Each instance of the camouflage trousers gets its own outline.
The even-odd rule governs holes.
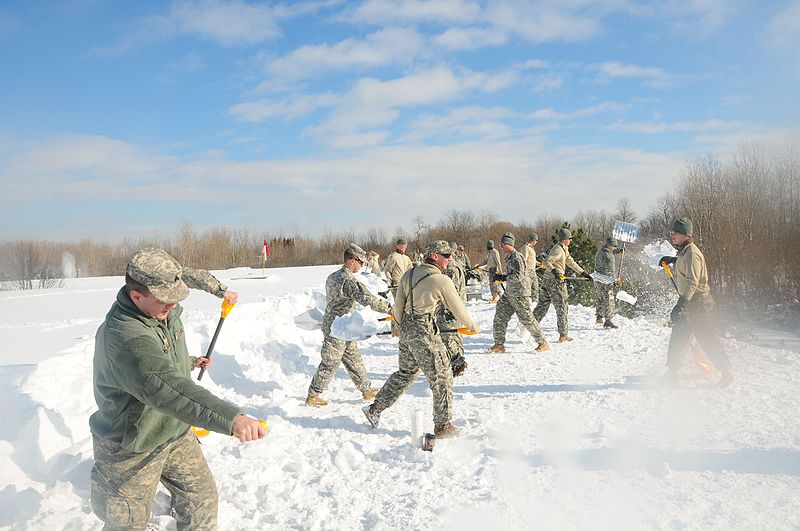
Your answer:
[[[465,363],[463,340],[461,336],[458,332],[441,332],[441,339],[446,349],[450,361],[451,367],[457,367]],[[459,323],[452,321],[440,325],[440,329],[445,330],[456,329]]]
[[[450,361],[440,335],[436,331],[433,319],[423,317],[415,319],[405,316],[399,327],[399,370],[393,373],[380,389],[374,400],[375,407],[380,411],[390,408],[404,392],[413,384],[421,369],[426,377],[433,394],[433,420],[436,427],[442,426],[452,419],[453,379]]]
[[[612,318],[615,310],[615,302],[613,290],[613,284],[603,284],[595,281],[594,284],[596,291],[596,315],[598,318],[602,318],[609,322]]]
[[[366,371],[362,358],[355,341],[347,341],[336,338],[325,333],[321,353],[321,362],[311,382],[309,389],[309,395],[316,396],[323,392],[334,377],[339,365],[343,364],[348,374],[358,390],[362,391],[370,388],[371,384]]]
[[[668,357],[667,364],[670,370],[677,373],[689,348],[692,336],[694,336],[708,358],[717,369],[722,372],[727,372],[731,370],[731,364],[719,338],[718,325],[713,315],[714,302],[710,295],[697,295],[687,304],[682,316],[674,322],[668,348]]]
[[[93,437],[95,463],[91,471],[91,503],[93,511],[105,523],[104,530],[146,530],[159,480],[172,494],[172,509],[177,522],[177,530],[217,530],[218,495],[215,483],[197,440],[192,431],[188,429],[186,434],[177,440],[162,445],[149,452],[139,453],[128,452],[115,442]]]
[[[496,272],[496,268],[488,268],[488,278],[490,293],[493,300],[498,298],[502,295],[504,291],[501,283],[497,282],[493,279],[494,273]]]
[[[541,329],[530,308],[530,299],[526,296],[513,296],[506,292],[500,299],[497,305],[493,323],[493,337],[496,344],[504,344],[506,337],[506,331],[508,323],[513,315],[516,314],[520,322],[531,334],[539,344],[547,342]]]
[[[539,298],[539,280],[537,275],[535,271],[529,271],[528,273],[531,283],[531,300],[534,305],[538,304]]]
[[[534,311],[534,317],[540,323],[549,309],[551,302],[555,308],[557,319],[557,327],[560,335],[568,335],[569,324],[568,319],[568,296],[566,284],[556,282],[554,278],[545,277],[540,292],[539,302]]]

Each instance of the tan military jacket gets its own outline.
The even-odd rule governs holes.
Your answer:
[[[367,258],[367,266],[370,267],[372,273],[376,275],[380,275],[381,269],[379,263],[379,257],[380,256],[376,255],[371,258]]]
[[[384,272],[389,282],[390,286],[395,287],[399,285],[400,280],[404,273],[412,267],[411,259],[406,255],[395,250],[387,258],[384,268]]]
[[[567,266],[579,274],[585,271],[572,259],[567,246],[563,246],[561,242],[557,242],[552,248],[543,262],[545,272],[544,276],[553,279],[552,269],[556,269],[560,275],[564,275]]]
[[[408,297],[411,286],[424,276],[431,273],[428,277],[420,281],[413,289],[413,314],[428,314],[432,317],[440,303],[447,307],[461,325],[468,327],[472,330],[479,331],[477,324],[475,323],[457,292],[451,279],[442,273],[435,264],[423,263],[404,274],[399,285],[392,311],[392,315],[398,324],[411,312],[411,302]]]
[[[705,258],[701,251],[693,242],[689,242],[684,247],[677,255],[674,276],[678,290],[678,295],[690,301],[696,295],[710,294],[710,288],[708,284],[708,276]]]
[[[483,266],[485,265],[487,270],[493,271],[500,274],[503,274],[505,270],[504,267],[504,261],[500,257],[499,251],[495,248],[488,251],[485,260],[479,265]]]
[[[522,254],[529,276],[532,274],[535,274],[536,267],[539,265],[537,260],[536,255],[535,249],[526,243],[523,247]]]

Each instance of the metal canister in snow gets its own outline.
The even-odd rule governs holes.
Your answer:
[[[430,433],[426,433],[422,439],[422,450],[427,451],[432,451],[435,446],[436,442],[436,436]]]

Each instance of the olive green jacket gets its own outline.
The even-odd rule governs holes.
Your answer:
[[[183,308],[179,305],[172,309],[164,322],[144,314],[136,307],[124,287],[118,292],[116,300],[96,334],[93,368],[93,388],[98,409],[89,419],[90,431],[98,438],[117,442],[126,450],[137,453],[147,452],[167,442],[173,441],[185,434],[190,425],[206,428],[217,432],[231,434],[233,419],[243,411],[235,405],[218,398],[192,380],[190,374],[192,368],[185,340],[184,328],[180,318]]]

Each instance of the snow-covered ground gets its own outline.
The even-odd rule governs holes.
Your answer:
[[[422,410],[426,431],[432,431],[430,392],[423,376],[383,417],[378,431],[368,426],[360,409],[364,404],[342,368],[324,396],[332,403],[318,410],[302,404],[319,358],[322,333],[296,327],[293,318],[318,304],[326,276],[338,266],[270,269],[266,279],[247,279],[263,272],[243,269],[216,272],[241,298],[227,319],[215,348],[215,363],[201,384],[270,423],[266,439],[241,445],[235,439],[212,433],[202,443],[220,492],[220,529],[770,529],[797,529],[800,524],[800,425],[799,344],[795,336],[771,337],[768,332],[753,334],[753,344],[724,338],[738,379],[722,391],[689,360],[686,383],[669,389],[648,384],[663,370],[669,332],[662,317],[618,318],[619,330],[597,328],[592,308],[570,307],[572,344],[558,344],[552,309],[542,324],[553,350],[539,355],[519,339],[512,319],[505,355],[488,355],[494,306],[477,300],[468,306],[484,331],[464,338],[469,369],[455,381],[455,421],[466,433],[458,439],[440,441],[431,454],[411,446],[413,412]],[[118,278],[67,279],[64,288],[41,291],[0,291],[0,529],[97,529],[101,525],[89,509],[88,477],[93,457],[87,419],[94,409],[91,381],[93,337],[123,280]],[[219,299],[194,290],[185,303],[184,321],[190,352],[204,353],[219,317]],[[360,344],[372,382],[378,387],[397,367],[397,339],[379,335]],[[174,529],[165,492],[158,493],[153,529]]]

